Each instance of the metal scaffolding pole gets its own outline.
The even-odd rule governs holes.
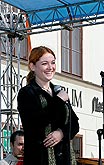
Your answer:
[[[1,131],[2,127],[1,114],[1,80],[0,83],[0,142],[1,142]],[[1,143],[0,144],[0,159],[2,157],[1,150],[2,150],[2,146]],[[0,72],[1,70],[1,48],[0,50]],[[1,46],[1,41],[0,43],[0,48]],[[1,71],[0,73],[0,78],[1,76]],[[0,37],[1,39],[1,34]]]
[[[3,154],[4,150],[7,154],[10,150],[9,142],[10,138],[10,135],[13,131],[14,127],[16,127],[16,129],[20,129],[20,121],[19,114],[17,110],[14,105],[14,101],[16,98],[18,91],[20,87],[20,44],[21,44],[19,39],[17,38],[20,36],[16,36],[10,33],[2,32],[4,33],[0,33],[0,133],[0,158],[1,159],[3,158]],[[12,29],[14,28],[15,20],[15,16],[13,12],[14,8],[1,2],[0,8],[2,19],[0,23],[4,24],[5,26],[6,27],[10,27],[8,28]],[[16,46],[15,42],[18,42],[18,52],[17,56],[18,57],[14,56],[15,44]],[[3,133],[4,129],[5,130],[7,131],[7,135],[5,137]],[[7,145],[5,149],[4,142],[5,138],[7,142]],[[17,67],[15,70],[14,63],[18,64],[17,65]],[[14,117],[15,116],[18,118],[14,119]],[[4,117],[4,121],[3,119]]]

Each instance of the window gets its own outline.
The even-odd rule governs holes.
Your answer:
[[[25,38],[21,41],[20,42],[20,53],[19,50],[19,46],[17,41],[16,40],[18,39],[15,39],[15,43],[17,43],[17,45],[15,46],[14,53],[14,54],[16,57],[19,52],[20,54],[20,58],[26,60],[28,59],[28,53],[29,55],[28,48],[28,42],[27,38]]]
[[[28,58],[29,53],[30,49],[30,44],[29,46],[30,43],[28,41],[28,37],[23,39],[24,40],[20,40],[19,42],[18,38],[14,38],[12,39],[12,43],[9,42],[9,38],[8,40],[5,36],[2,36],[1,39],[1,51],[3,54],[7,54],[9,52],[10,54],[10,50],[11,48],[9,47],[12,47],[12,55],[17,57],[18,55],[19,54],[20,54],[20,58],[24,60],[27,60]]]
[[[0,39],[1,41],[0,46],[2,54],[6,55],[7,53],[8,57],[10,55],[17,57],[19,55],[21,59],[26,60],[28,59],[28,56],[30,52],[31,46],[30,40],[29,36],[22,36],[22,33],[21,33],[16,32],[15,34],[15,29],[17,29],[21,27],[27,26],[28,24],[28,22],[24,23],[24,21],[21,14],[21,17],[20,14],[20,9],[18,9],[9,5],[2,2],[1,1],[1,5],[2,3],[4,4],[2,5],[1,6],[0,10],[3,15],[4,15],[4,19],[3,20],[1,16],[1,24],[5,24],[6,23],[11,30],[11,21],[12,23],[12,29],[14,30],[13,34],[10,29],[10,33],[6,34],[1,34]],[[10,40],[11,39],[13,40]]]
[[[61,45],[62,58],[61,65],[62,63],[61,68],[62,72],[69,73],[73,75],[75,75],[81,77],[82,77],[82,29],[80,28],[76,28],[70,31],[66,30],[62,30],[61,35],[62,38]]]
[[[82,152],[83,144],[83,136],[79,135],[78,135],[74,137],[72,141],[73,145],[73,151],[74,149],[76,159],[79,158],[80,158],[84,155],[82,155],[83,150]]]

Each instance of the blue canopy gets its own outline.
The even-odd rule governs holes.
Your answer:
[[[47,27],[54,26],[52,27],[60,25],[65,27],[65,25],[76,27],[81,26],[93,25],[101,23],[104,23],[100,20],[103,18],[104,18],[104,1],[102,0],[3,0],[1,1],[9,4],[15,7],[20,9],[27,15],[30,25],[31,26],[35,25],[35,28]]]

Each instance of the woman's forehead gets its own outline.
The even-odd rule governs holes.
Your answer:
[[[42,55],[44,56],[40,57],[39,61],[43,61],[44,59],[44,61],[50,59],[54,60],[55,58],[52,54],[47,52],[48,53],[46,53]]]

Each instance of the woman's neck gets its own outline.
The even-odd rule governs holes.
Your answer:
[[[39,80],[36,79],[36,83],[43,89],[44,89],[48,90],[50,87],[50,86],[49,82],[43,82]]]
[[[47,83],[45,82],[40,81],[36,79],[36,83],[44,90],[51,95],[52,95],[52,91],[50,87],[50,83],[48,81]]]

